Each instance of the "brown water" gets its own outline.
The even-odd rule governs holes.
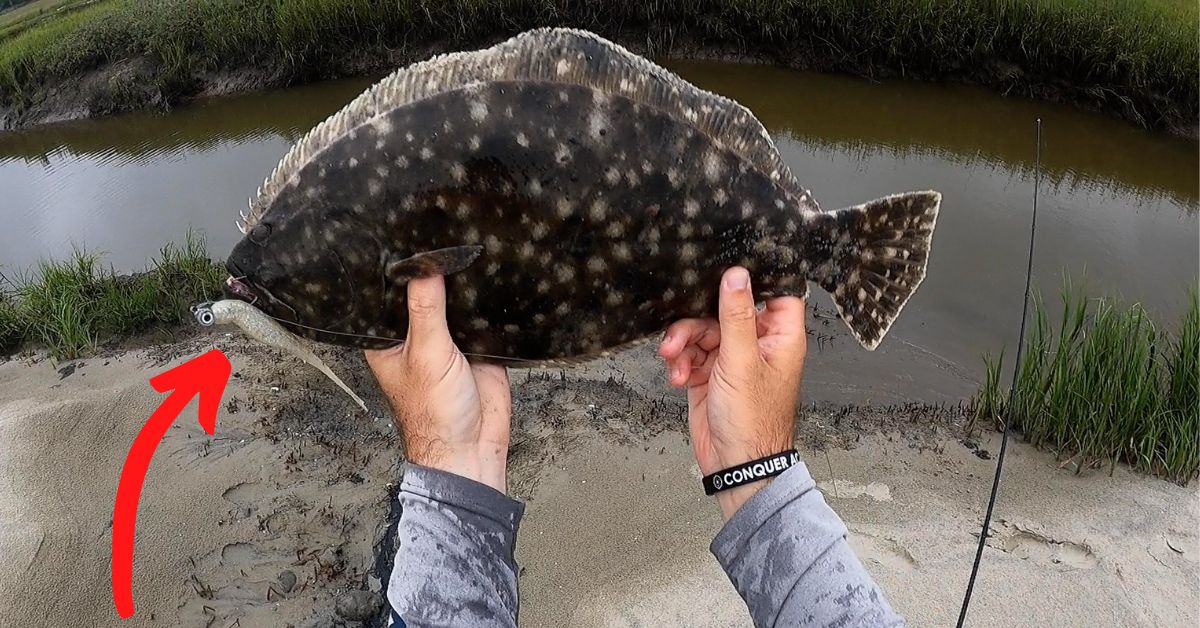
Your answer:
[[[796,176],[828,210],[899,191],[935,188],[945,194],[927,280],[876,354],[857,349],[838,322],[817,323],[817,331],[834,339],[815,354],[809,369],[808,394],[811,399],[868,401],[960,399],[973,391],[984,351],[1013,350],[1020,310],[1033,183],[1034,119],[1044,120],[1043,181],[1040,204],[1035,285],[1053,294],[1065,269],[1077,278],[1086,274],[1093,292],[1115,293],[1142,303],[1158,317],[1174,325],[1200,264],[1200,164],[1195,143],[1141,131],[1125,123],[1061,106],[1007,99],[973,88],[901,82],[873,83],[855,78],[796,72],[769,67],[705,62],[673,62],[668,65],[698,85],[742,101],[767,125]],[[0,262],[7,272],[27,267],[41,257],[62,256],[74,244],[105,251],[117,269],[136,270],[166,241],[180,241],[189,227],[205,232],[214,256],[223,258],[239,236],[233,219],[293,140],[370,84],[366,80],[333,82],[207,102],[168,114],[137,114],[0,135]]]

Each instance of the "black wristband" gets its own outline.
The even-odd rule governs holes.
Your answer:
[[[780,453],[747,462],[715,473],[704,477],[702,482],[706,495],[712,495],[718,492],[752,483],[764,479],[773,477],[782,473],[799,462],[798,453],[794,448]]]

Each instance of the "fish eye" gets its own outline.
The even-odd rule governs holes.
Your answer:
[[[251,242],[262,245],[271,233],[271,227],[269,223],[260,223],[252,229],[249,235]]]

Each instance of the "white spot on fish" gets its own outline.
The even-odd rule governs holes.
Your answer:
[[[488,329],[489,325],[486,319],[480,318],[474,318],[471,323],[472,328],[476,330],[481,330]]]
[[[606,296],[605,303],[609,306],[617,306],[621,304],[625,301],[625,295],[621,292],[612,289]]]
[[[593,109],[589,115],[588,120],[589,131],[594,139],[598,139],[604,136],[609,125],[608,117],[604,111],[597,109]]]
[[[450,170],[452,177],[459,183],[465,181],[466,175],[465,167],[460,163],[455,163],[451,165]]]
[[[605,174],[605,178],[606,182],[610,185],[616,185],[621,179],[621,175],[619,171],[615,168],[610,166],[606,169]]]
[[[549,231],[549,227],[547,223],[543,222],[536,222],[531,229],[531,235],[535,240],[539,240],[545,237]]]
[[[695,230],[694,226],[690,223],[684,222],[686,223],[682,223],[678,226],[677,233],[681,239],[686,239],[691,238],[694,234]]]
[[[571,282],[575,277],[575,269],[571,266],[567,264],[561,264],[556,268],[555,273],[556,279],[561,283],[565,284]]]
[[[587,265],[589,271],[593,273],[599,273],[604,272],[607,268],[607,264],[603,259],[598,256],[593,256],[588,260]]]
[[[524,132],[518,132],[516,136],[516,140],[519,145],[526,148],[530,146],[530,142],[528,138]]]
[[[422,159],[427,160],[433,157],[433,151],[428,147],[424,147],[420,150],[419,154]]]
[[[498,238],[494,235],[490,234],[485,238],[484,243],[485,247],[490,254],[498,254],[502,249],[502,244]]]
[[[347,162],[347,164],[349,168],[356,168],[359,162],[357,158],[351,157]]]
[[[558,163],[564,165],[569,162],[572,158],[571,152],[565,144],[559,143],[555,153],[555,158]]]
[[[710,182],[715,182],[720,178],[723,173],[723,165],[719,156],[715,151],[708,151],[704,158],[704,173]]]
[[[753,215],[754,211],[752,204],[748,201],[743,201],[741,205],[741,217],[744,219],[749,219]]]
[[[589,217],[594,221],[600,222],[606,219],[608,212],[607,202],[602,198],[597,198],[592,204],[589,210]]]
[[[466,306],[474,306],[477,299],[477,289],[473,286],[467,285],[462,289],[461,296]]]
[[[470,205],[466,202],[461,202],[457,207],[456,212],[456,216],[460,219],[465,220],[470,217],[471,209]]]
[[[724,188],[718,188],[713,195],[713,200],[715,204],[719,206],[723,206],[728,200],[728,194]]]
[[[565,219],[569,217],[573,214],[574,210],[573,203],[564,197],[560,197],[556,203],[556,212],[560,219]]]
[[[667,172],[668,179],[671,185],[676,188],[680,187],[681,183],[680,174],[677,168],[670,167]]]
[[[543,189],[541,183],[538,179],[534,178],[529,181],[527,188],[530,195],[534,196],[538,196],[542,193]]]
[[[478,151],[481,146],[481,138],[477,135],[473,135],[468,141],[468,146],[471,151]]]
[[[483,101],[472,101],[470,105],[470,117],[477,122],[482,121],[488,116],[488,107]]]
[[[368,191],[371,196],[376,196],[380,195],[383,189],[383,184],[382,180],[372,178],[368,183]]]
[[[530,242],[525,242],[521,244],[518,252],[520,257],[525,260],[532,258],[535,252],[534,245]]]
[[[544,294],[548,292],[551,286],[548,281],[543,279],[538,282],[536,286],[536,289],[539,294]]]
[[[395,165],[403,169],[407,168],[409,164],[409,159],[405,156],[397,156],[394,161]]]
[[[617,260],[626,262],[631,260],[632,256],[630,246],[624,242],[619,242],[614,245],[613,254]]]
[[[605,229],[605,235],[610,238],[616,239],[624,235],[625,225],[622,221],[611,221]]]
[[[494,276],[499,270],[499,266],[498,262],[493,261],[488,264],[485,271],[488,276]]]
[[[559,76],[566,75],[569,71],[571,66],[568,60],[564,59],[560,59],[556,65],[556,71]]]
[[[697,272],[693,269],[688,268],[684,271],[682,275],[682,280],[685,285],[690,286],[695,286],[698,282],[698,276]]]
[[[698,202],[691,198],[689,198],[684,200],[684,213],[689,218],[694,218],[699,214],[700,206]]]
[[[698,248],[693,242],[686,242],[681,245],[679,253],[681,261],[686,262],[694,261],[698,255]]]

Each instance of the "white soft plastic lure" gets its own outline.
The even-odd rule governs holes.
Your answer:
[[[214,302],[201,303],[190,308],[200,325],[208,326],[233,323],[251,337],[270,346],[283,350],[319,370],[349,395],[366,412],[367,407],[364,401],[357,395],[298,337],[284,329],[280,324],[250,304],[236,300],[222,300]]]

